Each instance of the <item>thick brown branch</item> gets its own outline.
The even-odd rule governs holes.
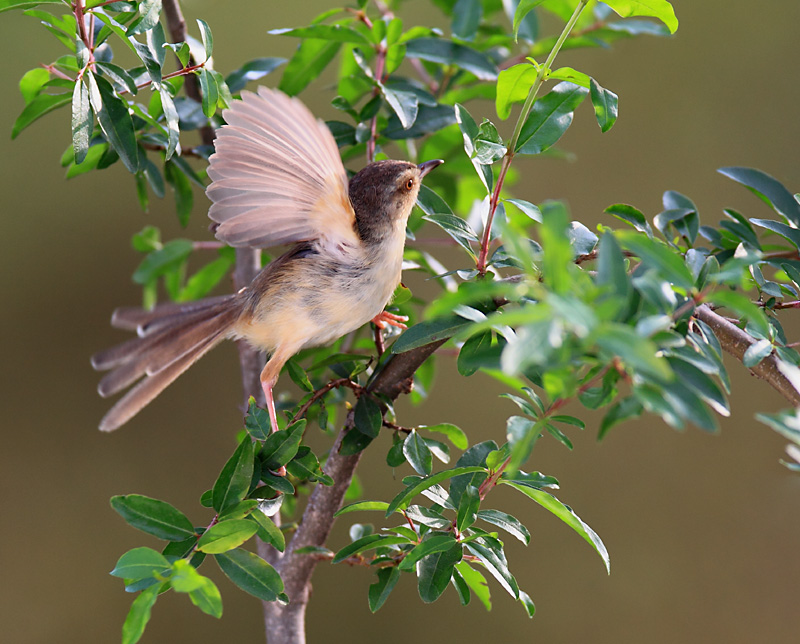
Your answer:
[[[718,338],[723,349],[738,360],[742,360],[747,349],[757,342],[750,335],[710,309],[707,305],[701,305],[693,312],[695,317],[708,325]],[[770,355],[749,370],[755,375],[768,383],[794,406],[800,405],[800,394],[778,368],[779,359],[774,355]]]

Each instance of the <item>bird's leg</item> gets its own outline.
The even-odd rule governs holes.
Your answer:
[[[273,392],[273,388],[277,382],[279,373],[285,361],[280,359],[276,360],[277,354],[272,356],[263,369],[260,378],[262,387],[265,397],[266,404],[271,426],[271,432],[278,431],[279,427],[277,417]],[[286,466],[282,466],[274,473],[280,476],[286,476]]]
[[[404,323],[409,320],[408,316],[398,315],[390,313],[384,310],[371,320],[378,328],[382,330],[389,326],[394,326],[404,330],[408,328]]]

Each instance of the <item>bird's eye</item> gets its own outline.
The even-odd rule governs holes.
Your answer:
[[[414,184],[414,180],[412,179],[408,179],[405,186],[407,190],[411,190],[413,188]]]

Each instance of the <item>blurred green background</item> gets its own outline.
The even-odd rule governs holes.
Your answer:
[[[23,104],[15,85],[24,71],[61,54],[58,43],[31,18],[9,12],[0,16],[0,128],[3,132],[0,177],[3,204],[2,301],[2,499],[0,618],[4,641],[18,644],[115,642],[132,598],[108,572],[125,549],[154,541],[126,526],[107,504],[110,495],[135,492],[169,500],[201,524],[207,513],[196,503],[233,448],[233,432],[240,426],[238,364],[233,345],[213,352],[117,434],[101,435],[95,428],[109,403],[98,398],[88,356],[124,337],[107,326],[113,307],[139,302],[140,294],[129,278],[140,258],[130,247],[129,237],[148,223],[162,227],[165,235],[209,239],[201,194],[188,232],[178,229],[170,197],[143,214],[136,204],[133,182],[121,166],[66,182],[57,160],[69,143],[69,112],[46,116],[12,143],[10,129]],[[591,416],[572,453],[550,439],[540,443],[529,466],[561,479],[560,495],[602,536],[611,554],[612,575],[585,542],[549,514],[501,489],[497,505],[512,509],[534,535],[528,549],[507,538],[511,568],[538,608],[533,621],[490,579],[495,608],[488,614],[476,600],[462,609],[451,590],[433,607],[421,604],[411,577],[404,578],[379,614],[370,616],[365,595],[372,576],[364,569],[322,564],[317,569],[308,620],[309,641],[393,642],[474,639],[573,642],[796,642],[800,567],[800,480],[778,464],[785,442],[752,418],[755,411],[774,411],[787,405],[774,392],[733,364],[732,416],[715,436],[692,428],[679,434],[654,418],[616,428],[601,444],[596,441],[597,416]],[[651,217],[659,211],[662,191],[673,188],[693,198],[705,222],[716,223],[723,207],[734,207],[754,218],[771,216],[754,197],[714,171],[725,164],[759,167],[798,191],[799,87],[798,78],[800,5],[793,1],[673,0],[681,25],[674,39],[641,38],[620,43],[612,51],[566,52],[558,62],[584,70],[620,95],[620,121],[604,136],[585,105],[560,146],[577,154],[574,163],[538,160],[517,166],[526,174],[515,193],[534,202],[565,197],[575,218],[592,225],[609,220],[600,212],[615,201],[634,204]],[[294,40],[266,35],[270,28],[305,25],[328,2],[184,1],[188,22],[202,16],[214,31],[217,70],[227,72],[253,57],[291,54]],[[464,427],[472,442],[503,437],[505,418],[516,409],[496,396],[502,390],[482,375],[461,379],[450,360],[442,357],[433,397],[418,409],[401,400],[397,408],[403,425],[449,421]],[[235,589],[211,564],[206,569],[221,587],[226,612],[220,622],[202,614],[183,596],[167,595],[158,602],[143,642],[264,641],[259,602]],[[366,454],[360,472],[369,498],[391,498],[401,485],[382,461],[389,437]],[[320,82],[302,96],[322,118],[332,118],[332,88]],[[412,0],[403,13],[421,24],[441,24],[441,15],[421,0]],[[336,550],[348,541],[344,521],[328,542]],[[800,327],[786,312],[789,338],[797,341]]]

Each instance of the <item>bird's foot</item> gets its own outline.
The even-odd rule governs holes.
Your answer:
[[[388,326],[393,326],[404,330],[408,328],[404,323],[409,320],[408,316],[398,315],[390,313],[386,311],[382,311],[379,315],[375,316],[372,321],[378,328],[383,330]]]

